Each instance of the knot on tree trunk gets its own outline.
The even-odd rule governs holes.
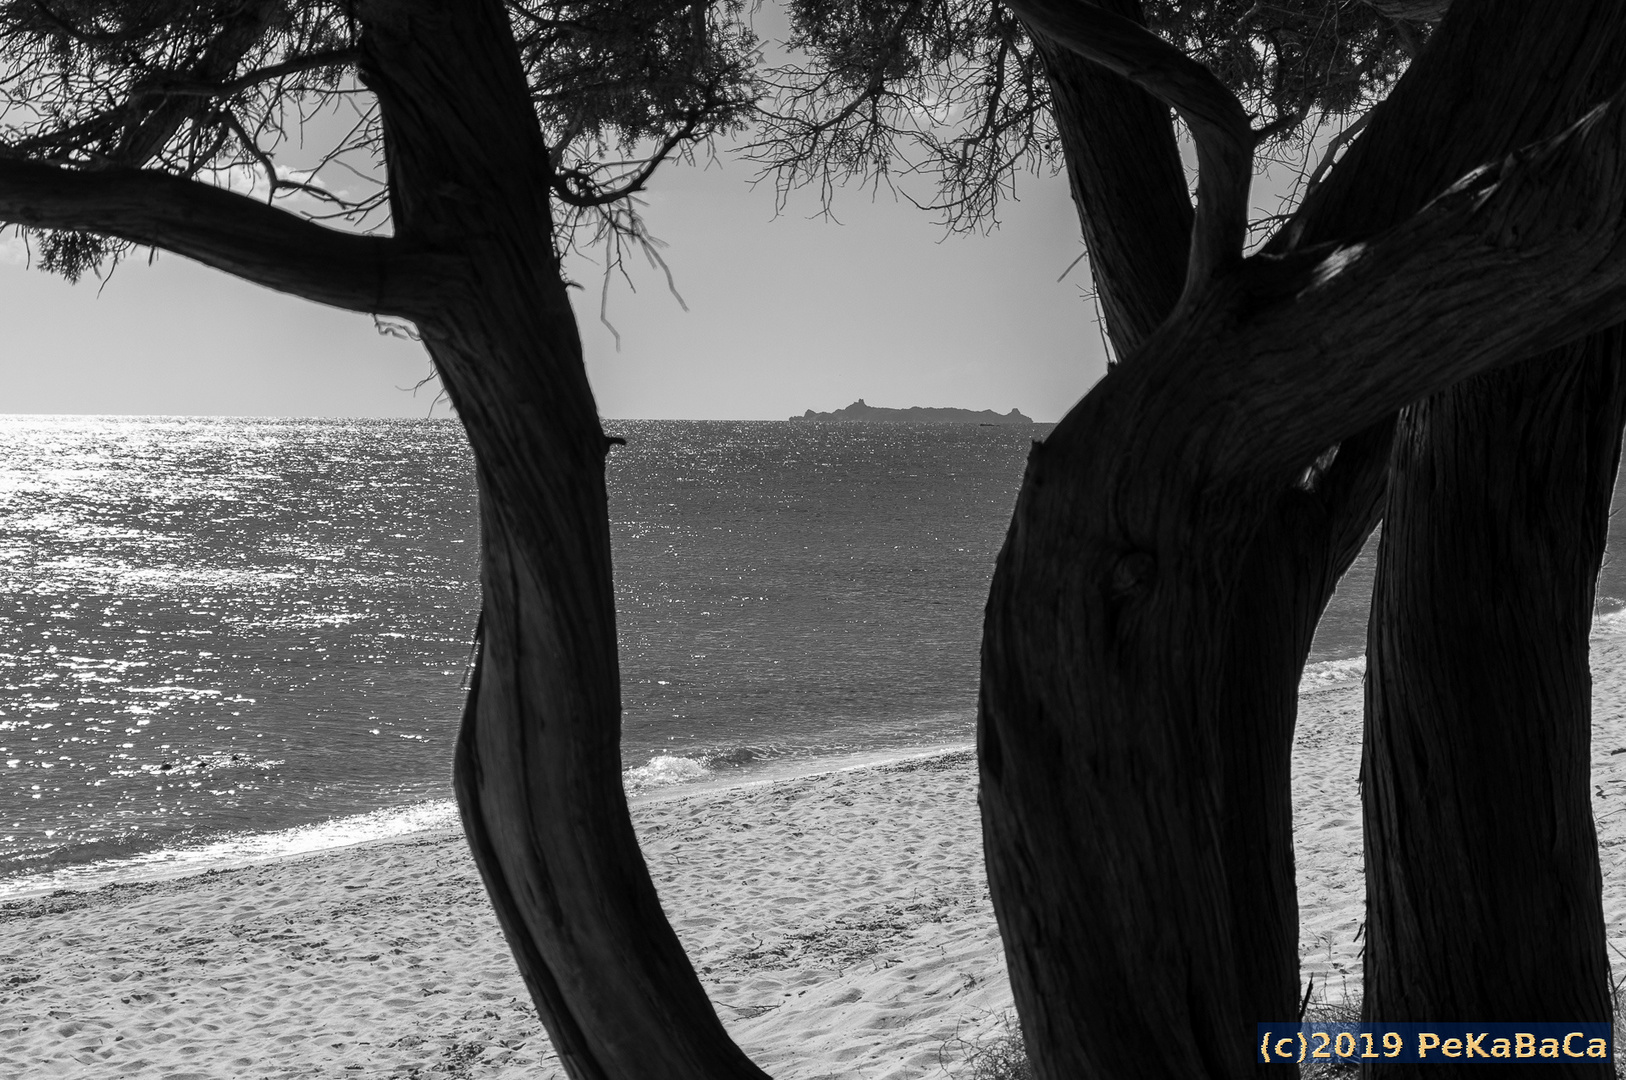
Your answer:
[[[1156,577],[1157,560],[1151,553],[1140,550],[1131,550],[1121,555],[1115,563],[1109,581],[1109,593],[1115,597],[1125,597],[1142,593],[1149,589]]]

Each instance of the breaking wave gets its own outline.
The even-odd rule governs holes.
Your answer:
[[[1306,665],[1300,680],[1299,689],[1300,694],[1324,691],[1363,679],[1366,669],[1366,658],[1364,654],[1353,658],[1317,662]]]

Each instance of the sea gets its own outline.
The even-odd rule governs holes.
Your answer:
[[[0,898],[185,873],[456,824],[449,774],[478,611],[476,507],[472,457],[454,419],[401,420],[0,416]],[[606,431],[624,438],[607,462],[622,669],[624,785],[634,798],[968,744],[973,736],[981,613],[1029,448],[1050,427],[773,422],[605,421]],[[1305,674],[1306,690],[1360,678],[1374,545],[1369,545],[1330,603]],[[1626,568],[1611,562],[1600,580],[1599,611],[1618,611],[1626,600]]]

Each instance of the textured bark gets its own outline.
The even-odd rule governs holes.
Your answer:
[[[1444,1017],[1610,1021],[1612,1008],[1598,857],[1590,805],[1590,695],[1588,632],[1626,405],[1619,329],[1508,369],[1471,379],[1404,411],[1394,448],[1369,635],[1363,802],[1368,904],[1363,1008],[1367,1017],[1398,1021]],[[1547,117],[1529,101],[1517,115],[1524,130],[1556,130],[1621,82],[1626,15],[1615,3],[1594,6],[1531,5],[1536,23],[1491,50],[1543,75],[1551,91]],[[1612,1076],[1611,1065],[1566,1065],[1572,1075]]]
[[[1088,259],[1108,337],[1118,357],[1130,355],[1172,311],[1183,289],[1193,213],[1167,106],[1123,78],[1036,36],[1044,61],[1074,201],[1079,213]],[[1139,0],[1117,0],[1110,6],[1121,15],[1139,17]]]
[[[1450,0],[1362,0],[1367,4],[1382,13],[1392,18],[1421,22],[1439,22],[1450,8]]]
[[[1604,547],[1626,396],[1619,330],[1505,371],[1473,379],[1404,411],[1397,440],[1369,636],[1368,720],[1364,759],[1368,906],[1365,1009],[1370,1016],[1395,1021],[1442,1017],[1609,1022],[1611,1011],[1599,864],[1590,801],[1590,691],[1588,640],[1595,578]],[[1612,1076],[1613,1065],[1564,1065],[1568,1075]]]
[[[1355,499],[1348,486],[1382,460],[1383,422],[1423,387],[1415,375],[1449,384],[1469,371],[1455,366],[1467,339],[1506,362],[1537,346],[1545,319],[1524,291],[1533,248],[1492,270],[1391,267],[1376,274],[1386,287],[1369,294],[1344,274],[1369,254],[1432,249],[1430,220],[1461,211],[1487,229],[1475,259],[1527,241],[1589,231],[1567,215],[1585,205],[1611,219],[1594,181],[1611,188],[1621,179],[1613,161],[1578,166],[1591,179],[1572,188],[1518,191],[1517,160],[1549,160],[1556,148],[1504,162],[1391,231],[1322,264],[1310,277],[1339,292],[1339,310],[1312,310],[1317,290],[1287,283],[1325,251],[1254,261],[1230,291],[1211,289],[1207,311],[1167,324],[1102,382],[1034,455],[996,576],[985,632],[983,697],[979,716],[985,833],[990,874],[1019,1004],[1039,1075],[1203,1073],[1240,1076],[1254,1069],[1242,1033],[1257,1019],[1239,1006],[1238,925],[1257,913],[1235,901],[1223,837],[1247,835],[1226,818],[1262,747],[1225,726],[1209,692],[1232,667],[1238,684],[1254,679],[1235,639],[1241,566],[1268,568],[1295,552],[1295,542],[1250,547],[1317,453],[1343,441],[1337,461],[1306,486],[1367,510],[1317,524],[1315,500],[1301,500],[1329,562],[1310,561],[1294,579],[1313,587],[1275,597],[1297,627],[1304,607],[1320,608],[1332,566],[1358,549],[1374,488]],[[1621,312],[1576,297],[1588,320],[1562,332],[1583,332],[1609,325]],[[1393,205],[1429,197],[1427,159],[1407,177]],[[1331,195],[1310,212],[1299,237],[1336,218]],[[1494,281],[1477,315],[1460,323],[1468,293]],[[1353,205],[1362,176],[1343,167],[1336,186]],[[1613,240],[1587,232],[1598,243],[1596,269],[1607,265]],[[1285,766],[1280,787],[1265,796],[1285,821]],[[1284,653],[1295,680],[1307,635]],[[1338,468],[1350,456],[1366,460],[1359,476]],[[1286,700],[1294,683],[1269,683]],[[1249,374],[1250,360],[1269,356],[1269,364]]]
[[[105,234],[168,250],[267,287],[347,310],[411,317],[437,308],[446,282],[462,281],[470,268],[452,251],[431,249],[403,240],[339,232],[227,190],[164,174],[127,168],[74,171],[39,162],[0,157],[0,221],[44,228],[77,229]]]
[[[1244,1076],[1254,1072],[1250,1042],[1237,1036],[1257,1018],[1242,1015],[1231,923],[1252,913],[1232,910],[1222,836],[1221,746],[1234,734],[1220,729],[1210,694],[1225,658],[1224,635],[1239,568],[1253,533],[1320,434],[1348,437],[1415,394],[1407,379],[1389,378],[1342,389],[1332,379],[1318,400],[1305,392],[1313,373],[1249,371],[1263,341],[1305,336],[1330,325],[1349,331],[1350,354],[1325,354],[1328,368],[1368,369],[1390,357],[1412,374],[1433,362],[1432,376],[1449,384],[1473,367],[1518,355],[1518,343],[1483,351],[1473,329],[1496,319],[1493,296],[1447,335],[1409,347],[1402,334],[1380,331],[1382,304],[1353,305],[1346,321],[1306,307],[1296,289],[1259,320],[1260,293],[1210,295],[1200,323],[1170,322],[1135,359],[1115,368],[1032,454],[1009,537],[999,559],[986,622],[979,731],[985,844],[1013,982],[1037,1076]],[[1313,414],[1306,427],[1280,423],[1282,411],[1296,406]]]
[[[1199,167],[1195,210],[1180,302],[1187,303],[1215,276],[1233,269],[1241,260],[1247,232],[1254,137],[1248,112],[1210,69],[1145,29],[1138,18],[1123,16],[1101,4],[1058,0],[1007,0],[1034,37],[1118,75],[1160,99],[1179,114],[1191,134]],[[1148,133],[1158,140],[1162,125]]]
[[[1237,970],[1236,994],[1241,1018],[1289,1018],[1298,1001],[1298,910],[1293,852],[1290,756],[1298,683],[1318,618],[1337,582],[1375,523],[1390,425],[1385,423],[1345,446],[1330,470],[1319,470],[1316,484],[1295,485],[1282,493],[1243,559],[1243,572],[1223,637],[1226,652],[1213,690],[1218,726],[1230,734],[1221,746],[1223,845],[1231,909],[1250,913],[1229,926]],[[1073,191],[1108,334],[1118,356],[1129,356],[1174,309],[1183,289],[1193,213],[1167,107],[1125,79],[1039,38]],[[1318,218],[1316,240],[1335,235],[1349,200],[1329,202]],[[1140,19],[1138,0],[1112,0],[1101,5],[1123,17]]]
[[[660,907],[632,829],[621,781],[619,676],[603,462],[607,447],[586,378],[579,339],[553,252],[546,155],[501,4],[404,3],[365,4],[362,75],[382,105],[394,227],[407,242],[458,252],[470,272],[418,326],[469,436],[479,472],[482,530],[483,644],[456,756],[455,786],[466,833],[505,933],[556,1049],[576,1079],[763,1077],[729,1040]]]
[[[1379,515],[1393,417],[1336,444],[1330,467],[1310,470],[1297,484],[1283,485],[1245,552],[1222,635],[1223,651],[1212,692],[1215,725],[1225,733],[1218,750],[1221,833],[1230,910],[1247,913],[1229,924],[1242,1043],[1256,1020],[1289,1018],[1298,1003],[1298,913],[1293,865],[1290,754],[1298,684],[1315,626],[1338,579],[1357,554]],[[1499,77],[1486,87],[1477,72],[1505,42],[1544,32],[1550,48],[1586,65],[1598,54],[1586,41],[1596,29],[1598,10],[1578,11],[1579,22],[1556,44],[1547,12],[1510,13],[1481,7],[1438,36],[1390,99],[1376,111],[1365,135],[1272,247],[1279,253],[1340,238],[1363,238],[1416,212],[1426,201],[1477,164],[1532,138],[1575,83],[1561,78],[1525,85]],[[1174,306],[1182,273],[1183,229],[1189,228],[1190,211],[1165,108],[1122,80],[1051,46],[1045,53],[1075,194],[1109,331],[1120,355],[1127,355]],[[1119,0],[1107,7],[1133,18],[1139,5]]]

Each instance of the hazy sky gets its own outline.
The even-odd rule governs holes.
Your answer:
[[[1038,420],[1058,420],[1106,368],[1085,262],[1072,266],[1083,248],[1064,177],[1018,177],[1018,201],[1004,203],[1001,227],[987,235],[951,236],[907,201],[854,189],[837,194],[834,223],[807,194],[776,216],[773,190],[748,186],[755,167],[727,157],[704,168],[668,165],[655,176],[645,212],[690,310],[682,310],[659,271],[641,265],[634,273],[635,292],[619,279],[612,283],[608,317],[621,334],[621,346],[599,321],[601,268],[583,259],[565,268],[584,288],[573,293],[599,412],[607,417],[780,419],[807,409],[830,410],[862,398],[874,405],[1019,409]],[[419,344],[379,335],[370,319],[281,296],[169,255],[129,261],[102,288],[94,279],[75,286],[23,266],[21,242],[0,236],[0,309],[6,333],[0,364],[5,388],[0,413],[420,416],[429,414],[436,384],[411,389],[431,371]],[[752,16],[771,63],[791,58],[779,48],[789,31],[776,4],[764,4]],[[1255,185],[1255,208],[1273,211],[1292,179]],[[902,185],[914,198],[929,202],[936,193],[923,180]]]
[[[884,193],[843,192],[835,207],[842,224],[810,219],[818,204],[801,199],[775,221],[772,191],[747,186],[753,170],[743,162],[677,168],[658,174],[646,210],[690,311],[682,311],[657,270],[635,270],[636,293],[617,279],[608,306],[622,345],[598,322],[601,269],[585,261],[568,269],[586,287],[575,295],[591,378],[603,416],[623,418],[782,418],[809,408],[831,410],[861,397],[876,405],[1019,409],[1039,420],[1057,420],[1105,369],[1084,263],[1057,282],[1082,249],[1064,179],[1023,177],[1001,228],[989,236],[949,236],[925,213]],[[427,416],[436,389],[410,390],[430,369],[420,345],[378,335],[370,319],[285,297],[171,255],[127,261],[104,287],[92,279],[74,285],[23,266],[21,244],[0,240],[0,306],[5,322],[3,413]]]

